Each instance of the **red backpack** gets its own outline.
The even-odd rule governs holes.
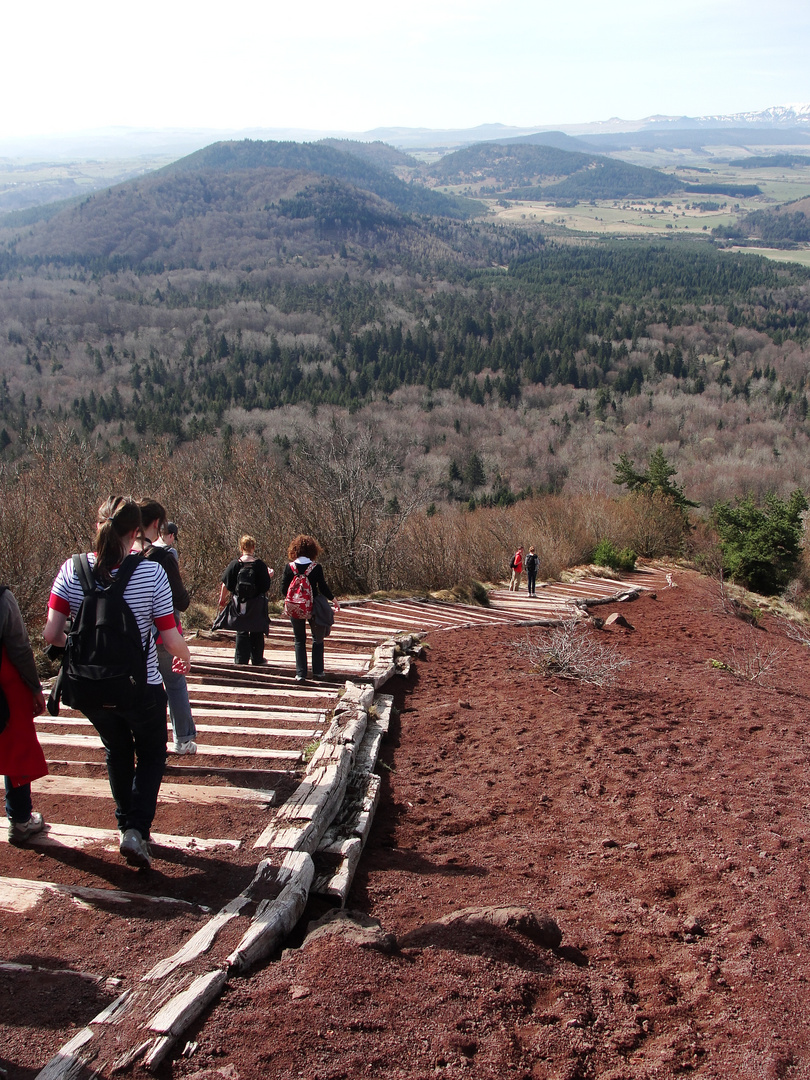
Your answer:
[[[313,594],[312,587],[308,579],[316,564],[312,562],[302,573],[297,570],[294,563],[289,563],[294,575],[287,592],[284,604],[284,611],[289,618],[309,620],[312,616],[313,604]]]

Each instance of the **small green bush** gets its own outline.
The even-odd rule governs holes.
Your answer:
[[[719,536],[725,571],[737,582],[760,594],[774,595],[786,587],[795,573],[802,552],[802,515],[808,508],[808,503],[801,490],[796,489],[786,502],[772,493],[765,497],[763,507],[757,507],[751,493],[732,507],[729,503],[718,503],[713,507],[712,520]]]
[[[617,550],[611,541],[602,538],[594,551],[592,561],[597,565],[606,567],[616,570],[630,571],[635,569],[636,559],[636,553],[631,549]]]

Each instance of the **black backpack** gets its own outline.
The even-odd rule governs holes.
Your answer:
[[[147,683],[146,655],[137,621],[123,595],[127,584],[142,559],[141,555],[131,554],[124,559],[116,576],[108,587],[102,589],[94,577],[87,555],[73,555],[74,570],[82,587],[84,598],[68,635],[62,669],[61,697],[66,705],[83,712],[101,709],[131,708],[142,700]]]
[[[257,596],[257,590],[255,576],[255,564],[251,562],[244,562],[240,567],[237,576],[234,594],[239,602],[243,603]]]

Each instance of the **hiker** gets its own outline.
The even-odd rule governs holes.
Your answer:
[[[8,825],[8,841],[12,844],[23,844],[32,836],[42,831],[44,824],[43,816],[32,808],[31,781],[47,775],[48,770],[44,755],[37,738],[34,717],[45,710],[45,702],[26,628],[15,597],[7,587],[0,586],[0,751],[0,769],[5,779],[5,807]]]
[[[282,580],[282,592],[285,597],[284,609],[291,621],[295,644],[296,682],[303,682],[307,676],[306,623],[310,621],[312,641],[311,655],[312,675],[316,679],[324,677],[324,639],[317,632],[312,620],[312,610],[317,597],[321,596],[332,602],[333,611],[337,613],[341,609],[325,579],[322,567],[315,561],[321,553],[321,547],[312,536],[298,535],[292,541],[287,551],[288,562]]]
[[[167,700],[159,670],[152,626],[158,627],[164,647],[174,656],[173,670],[186,675],[190,668],[190,652],[176,625],[171,591],[165,571],[158,563],[129,552],[141,530],[141,509],[132,499],[113,495],[99,509],[95,551],[65,560],[53,584],[43,636],[50,645],[67,648],[61,674],[64,703],[83,712],[95,727],[104,745],[109,779],[121,838],[119,851],[131,866],[148,868],[152,861],[149,839],[166,758],[167,738],[166,714]],[[119,614],[125,628],[102,634],[100,616]],[[69,617],[73,620],[69,638],[64,631]],[[88,611],[99,619],[91,623]],[[125,582],[121,599],[120,582]],[[127,628],[136,636],[133,642]]]
[[[512,573],[509,588],[510,591],[519,591],[519,583],[523,568],[523,548],[519,547],[510,561],[510,566]]]
[[[255,555],[255,538],[244,534],[240,539],[240,556],[229,564],[223,575],[219,599],[219,609],[225,608],[230,593],[234,616],[228,623],[228,627],[236,630],[234,663],[238,665],[247,665],[250,661],[255,665],[265,665],[268,661],[264,658],[265,636],[269,629],[269,621],[267,597],[274,571]]]
[[[527,585],[528,593],[531,597],[536,595],[536,582],[539,560],[534,547],[531,546],[525,561],[525,567],[527,578]]]
[[[179,562],[179,554],[177,549],[178,533],[178,527],[176,523],[172,522],[163,522],[161,526],[160,535],[154,542],[154,546],[164,548],[171,554],[173,558]]]
[[[182,628],[179,615],[189,608],[190,598],[182,580],[176,551],[164,542],[160,542],[161,532],[168,532],[165,509],[157,500],[141,499],[139,503],[142,517],[142,537],[134,549],[143,551],[145,558],[158,562],[166,573],[172,594],[176,627],[182,635]],[[173,657],[163,644],[160,633],[155,631],[158,666],[161,674],[168,699],[169,713],[173,735],[172,751],[178,755],[192,755],[197,753],[196,730],[190,706],[187,682],[185,675],[172,669]]]

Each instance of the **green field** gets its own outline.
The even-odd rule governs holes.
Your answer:
[[[756,185],[763,191],[761,195],[743,199],[720,195],[686,193],[669,195],[667,199],[635,199],[598,201],[562,208],[549,201],[513,202],[505,207],[492,200],[488,206],[497,219],[509,224],[551,226],[579,233],[637,237],[645,236],[710,235],[713,228],[734,223],[742,214],[795,201],[810,195],[810,167],[741,169],[716,160],[712,161],[710,172],[698,171],[682,163],[678,168],[673,164],[674,152],[666,152],[667,164],[658,153],[623,154],[622,158],[636,164],[657,167],[689,183],[748,184]],[[810,265],[810,248],[788,251],[770,248],[739,248],[779,261]],[[720,203],[719,211],[705,211],[696,208],[696,203]]]

